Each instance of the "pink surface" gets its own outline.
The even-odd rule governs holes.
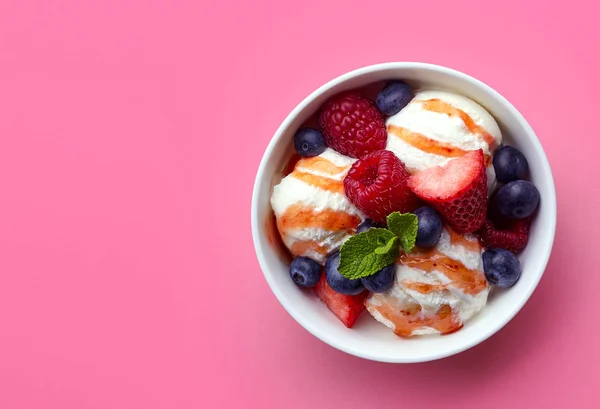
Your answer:
[[[600,185],[595,181],[600,63],[596,52],[600,39],[595,1],[388,1],[352,6],[346,1],[207,1],[63,0],[51,1],[2,0],[0,8],[0,408],[84,409],[89,408],[330,408],[437,407],[456,408],[599,407],[596,367],[600,358],[598,316],[598,267]],[[249,208],[254,173],[271,135],[290,110],[313,89],[341,73],[367,64],[397,60],[425,61],[446,65],[469,73],[500,91],[519,108],[539,135],[553,167],[558,195],[558,225],[555,249],[544,279],[525,308],[504,330],[482,344],[458,356],[431,363],[402,366],[368,362],[334,350],[306,333],[279,305],[260,272],[251,242]]]

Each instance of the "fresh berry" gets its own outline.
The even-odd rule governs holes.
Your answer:
[[[292,280],[298,285],[302,287],[313,287],[320,279],[322,267],[317,263],[311,259],[304,257],[298,257],[292,261],[289,271]]]
[[[507,183],[516,180],[524,179],[528,169],[528,164],[524,155],[517,149],[511,146],[503,146],[494,153],[493,164],[497,180],[503,183]]]
[[[384,292],[390,289],[394,283],[395,277],[395,264],[392,264],[385,267],[376,273],[367,277],[361,279],[362,283],[366,289],[370,291],[375,293],[379,293]]]
[[[410,212],[416,208],[418,200],[409,188],[407,183],[410,175],[402,162],[391,151],[382,150],[366,155],[354,163],[344,179],[345,193],[354,204],[366,215],[374,221],[380,223],[385,223],[387,215],[395,211],[403,213]]]
[[[526,218],[532,214],[538,206],[540,200],[540,196],[538,190],[530,181],[518,180],[509,183],[500,188],[491,201],[491,205],[501,214],[506,217],[516,219]]]
[[[341,294],[335,291],[328,285],[325,275],[324,273],[320,280],[314,288],[314,290],[319,299],[324,302],[330,311],[334,313],[339,320],[348,328],[352,328],[361,314],[365,309],[364,302],[369,293],[366,291],[354,296]]]
[[[379,112],[370,100],[354,92],[348,92],[335,97],[325,104],[320,115],[320,124],[323,129],[327,145],[342,154],[355,158],[359,158],[369,153],[386,148],[387,134],[384,122]]]
[[[437,243],[441,235],[442,229],[442,219],[438,212],[432,208],[427,206],[423,206],[415,210],[414,213],[418,219],[418,227],[416,241],[416,245],[420,247],[432,247]]]
[[[487,179],[483,153],[481,149],[476,151],[472,151],[459,158],[452,160],[444,166],[433,167],[423,171],[411,177],[409,181],[409,186],[415,194],[437,210],[454,229],[460,233],[473,232],[479,229],[483,223],[486,215],[487,201]]]
[[[339,252],[335,252],[328,257],[325,264],[325,273],[327,282],[332,289],[340,294],[349,295],[354,295],[358,294],[364,290],[364,286],[362,284],[360,279],[349,279],[341,275],[338,270],[340,260],[340,256]]]
[[[521,267],[520,262],[516,256],[509,251],[502,249],[489,249],[484,252],[482,257],[485,275],[489,283],[497,287],[506,288],[513,286],[518,280],[521,274]]]
[[[483,245],[488,248],[502,248],[516,254],[520,253],[525,247],[528,241],[529,230],[531,221],[529,218],[513,220],[499,217],[495,217],[491,219],[488,216],[478,233]]]
[[[384,225],[380,224],[381,223],[376,223],[369,219],[365,219],[362,223],[360,223],[357,229],[356,234],[361,233],[369,230],[372,228],[384,228]]]
[[[402,81],[393,81],[386,85],[377,96],[376,101],[376,105],[383,114],[390,116],[396,114],[410,102],[414,96],[414,93],[410,85]]]
[[[299,155],[303,157],[313,157],[321,154],[327,147],[324,136],[320,130],[312,128],[300,128],[294,136],[294,148]]]

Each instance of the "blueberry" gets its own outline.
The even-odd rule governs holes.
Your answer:
[[[502,249],[488,249],[482,255],[485,275],[489,283],[497,287],[506,288],[513,286],[518,280],[521,274],[521,267],[520,262],[516,256],[508,250]]]
[[[537,208],[540,200],[540,196],[536,187],[531,182],[520,180],[510,182],[499,189],[492,199],[492,204],[503,216],[514,219],[521,219],[530,216]]]
[[[366,289],[372,292],[377,293],[385,292],[391,288],[394,282],[395,276],[395,264],[392,264],[385,267],[376,273],[370,276],[361,279],[362,283]]]
[[[357,229],[357,234],[366,231],[370,230],[372,228],[381,228],[385,227],[378,223],[374,222],[370,219],[366,219],[361,223],[360,223]]]
[[[321,275],[321,266],[313,260],[305,257],[298,257],[293,260],[290,266],[289,272],[292,279],[296,284],[302,287],[314,287],[320,279]]]
[[[410,85],[402,81],[392,81],[385,86],[379,93],[376,98],[376,104],[379,111],[385,115],[390,116],[396,114],[410,102],[414,95],[413,91]]]
[[[303,157],[312,157],[321,154],[326,148],[325,138],[320,130],[312,128],[300,128],[294,136],[294,148],[299,155]]]
[[[418,228],[416,241],[416,245],[420,247],[432,247],[437,243],[440,237],[442,229],[442,220],[438,212],[432,208],[427,206],[423,206],[415,210],[414,213],[418,219]]]
[[[528,169],[528,164],[524,155],[517,149],[511,146],[503,146],[494,153],[493,164],[497,180],[503,183],[507,183],[516,180],[524,179]]]
[[[335,252],[329,256],[325,264],[325,273],[327,282],[332,289],[340,294],[351,295],[355,295],[360,293],[365,289],[360,279],[351,280],[341,275],[338,270],[340,259],[339,252]]]

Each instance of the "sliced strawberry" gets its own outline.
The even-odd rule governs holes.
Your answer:
[[[483,151],[481,150],[472,151],[459,158],[453,160],[444,166],[434,167],[423,171],[411,177],[408,182],[409,186],[414,193],[437,210],[455,230],[462,233],[473,232],[479,229],[485,220],[487,205],[487,179]]]
[[[315,293],[318,296],[346,327],[352,328],[360,315],[365,309],[364,302],[369,293],[366,291],[354,296],[343,295],[336,292],[328,285],[324,273],[323,273],[320,280],[314,288]]]
[[[531,222],[530,218],[514,220],[510,220],[496,216],[491,219],[488,217],[479,231],[478,234],[484,246],[488,248],[500,248],[508,250],[516,254],[520,253],[526,246],[528,239],[529,230]]]

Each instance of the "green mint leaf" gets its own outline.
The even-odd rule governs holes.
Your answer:
[[[345,277],[351,279],[356,279],[369,276],[377,272],[388,265],[394,263],[399,254],[398,241],[398,237],[388,229],[372,228],[367,231],[358,234],[349,238],[342,246],[340,252],[340,264],[338,268],[339,273]]]
[[[388,229],[396,235],[404,252],[408,254],[414,247],[416,239],[418,227],[418,219],[415,214],[409,213],[402,214],[398,212],[394,212],[387,216]]]

